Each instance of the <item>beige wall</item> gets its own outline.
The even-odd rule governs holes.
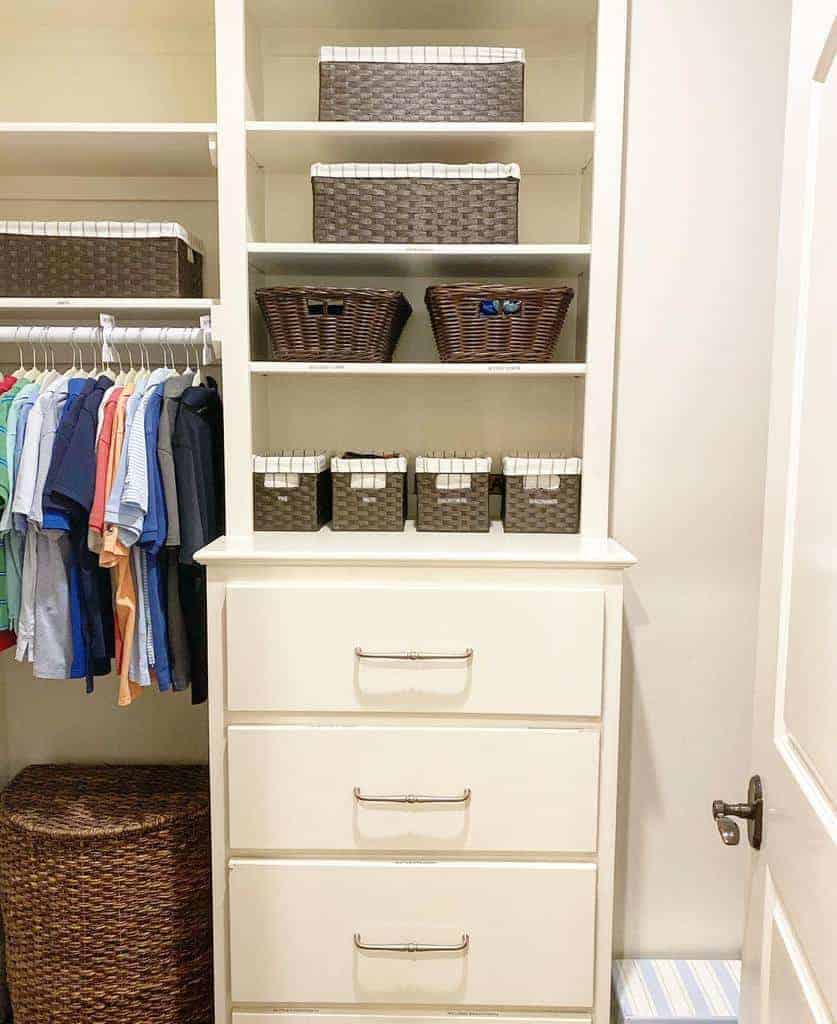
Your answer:
[[[629,954],[736,954],[741,945],[747,857],[743,849],[724,849],[710,819],[712,798],[743,799],[748,775],[770,352],[789,0],[634,0],[631,26],[623,268],[612,527],[614,535],[640,558],[627,589],[616,949]]]

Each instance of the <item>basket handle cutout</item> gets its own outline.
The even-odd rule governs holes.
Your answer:
[[[324,302],[316,300],[308,299],[306,301],[306,306],[308,314],[312,316],[323,316],[326,310],[326,306]]]
[[[518,315],[522,310],[523,304],[522,300],[504,299],[506,300],[494,299],[481,299],[479,310],[481,316],[490,317],[495,317],[501,314],[508,316]]]

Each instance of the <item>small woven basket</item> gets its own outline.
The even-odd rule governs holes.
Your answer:
[[[365,531],[400,532],[404,530],[407,506],[406,459],[400,456],[362,456],[348,453],[341,458],[332,459],[333,510],[332,529],[336,531]]]
[[[432,286],[427,289],[425,298],[441,362],[547,362],[551,360],[574,294],[571,287],[536,288],[462,283]]]
[[[313,165],[312,170],[314,221],[313,236],[315,242],[345,243],[422,244],[515,244],[518,240],[518,210],[519,170],[516,165],[419,165],[418,176],[411,174],[407,165]]]
[[[419,457],[416,461],[417,517],[416,530],[422,532],[486,532],[490,529],[489,496],[491,458]]]
[[[322,121],[492,122],[519,122],[524,120],[524,55],[522,51],[488,47],[436,47],[358,48],[322,47],[319,68],[319,117]]]
[[[148,766],[95,767],[42,765],[26,768],[0,796],[0,901],[6,938],[7,969],[15,1024],[209,1024],[213,1021],[210,834],[208,775],[204,767]]]
[[[281,287],[257,289],[256,297],[269,331],[275,360],[292,361],[390,362],[398,340],[412,312],[410,304],[400,291],[377,289],[347,289],[324,287]]]
[[[580,523],[581,459],[567,459],[508,457],[503,460],[504,482],[503,522],[505,531],[513,533],[578,533]]]
[[[331,475],[326,454],[321,453],[312,455],[253,456],[254,528],[257,532],[288,532],[295,531],[316,532],[331,519],[332,496]]]

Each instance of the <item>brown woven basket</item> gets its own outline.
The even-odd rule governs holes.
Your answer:
[[[360,61],[325,61],[320,63],[319,94],[319,119],[325,121],[521,122],[524,118],[524,63],[518,62],[477,64],[364,62]]]
[[[580,516],[581,476],[568,474],[560,476],[560,486],[558,490],[532,488],[527,490],[524,485],[524,478],[519,476],[504,476],[505,485],[503,511],[504,531],[514,533],[560,533],[573,534],[579,532]]]
[[[343,178],[314,176],[312,180],[314,203],[314,242],[342,243],[483,244],[515,244],[518,240],[518,179]]]
[[[0,234],[0,294],[7,296],[56,297],[200,298],[203,294],[202,273],[203,256],[177,237],[148,238],[80,237]]]
[[[6,937],[7,967],[15,1024],[212,1024],[212,997],[211,875],[208,775],[203,767],[145,766],[92,767],[43,765],[26,768],[0,796],[0,901]]]
[[[441,362],[547,362],[551,359],[574,294],[571,287],[536,288],[463,283],[432,286],[427,289],[425,298]]]
[[[407,502],[406,473],[387,473],[384,489],[363,489],[351,487],[351,473],[332,472],[333,496],[333,515],[331,529],[337,531],[363,531],[402,532],[405,526]]]
[[[416,528],[418,532],[487,532],[490,528],[489,504],[490,472],[446,473],[419,471],[417,462],[416,479],[417,505]],[[468,475],[471,486],[453,489],[448,485],[462,481],[453,479],[453,476]]]
[[[390,362],[398,340],[412,312],[411,306],[400,291],[377,289],[354,289],[322,287],[282,287],[257,289],[256,297],[269,330],[274,356],[278,361]]]
[[[300,473],[298,487],[267,487],[264,480],[265,474],[253,473],[254,503],[254,529],[258,532],[281,532],[296,531],[315,532],[331,520],[332,490],[330,469],[319,473]]]

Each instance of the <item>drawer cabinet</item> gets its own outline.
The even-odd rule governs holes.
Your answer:
[[[336,1004],[365,1003],[579,1007],[592,1006],[596,868],[587,863],[402,863],[365,861],[233,860],[230,870],[230,943],[232,1000],[246,1004],[273,1003]]]
[[[226,629],[229,662],[228,703],[232,710],[307,712],[402,712],[545,716],[598,716],[601,708],[604,625],[604,591],[593,587],[365,584],[327,585],[289,582],[259,585],[231,585],[227,588]]]
[[[231,848],[243,850],[536,852],[593,853],[596,847],[599,739],[597,730],[560,729],[357,726],[232,726],[229,730],[229,824]],[[407,802],[412,795],[423,802]]]

